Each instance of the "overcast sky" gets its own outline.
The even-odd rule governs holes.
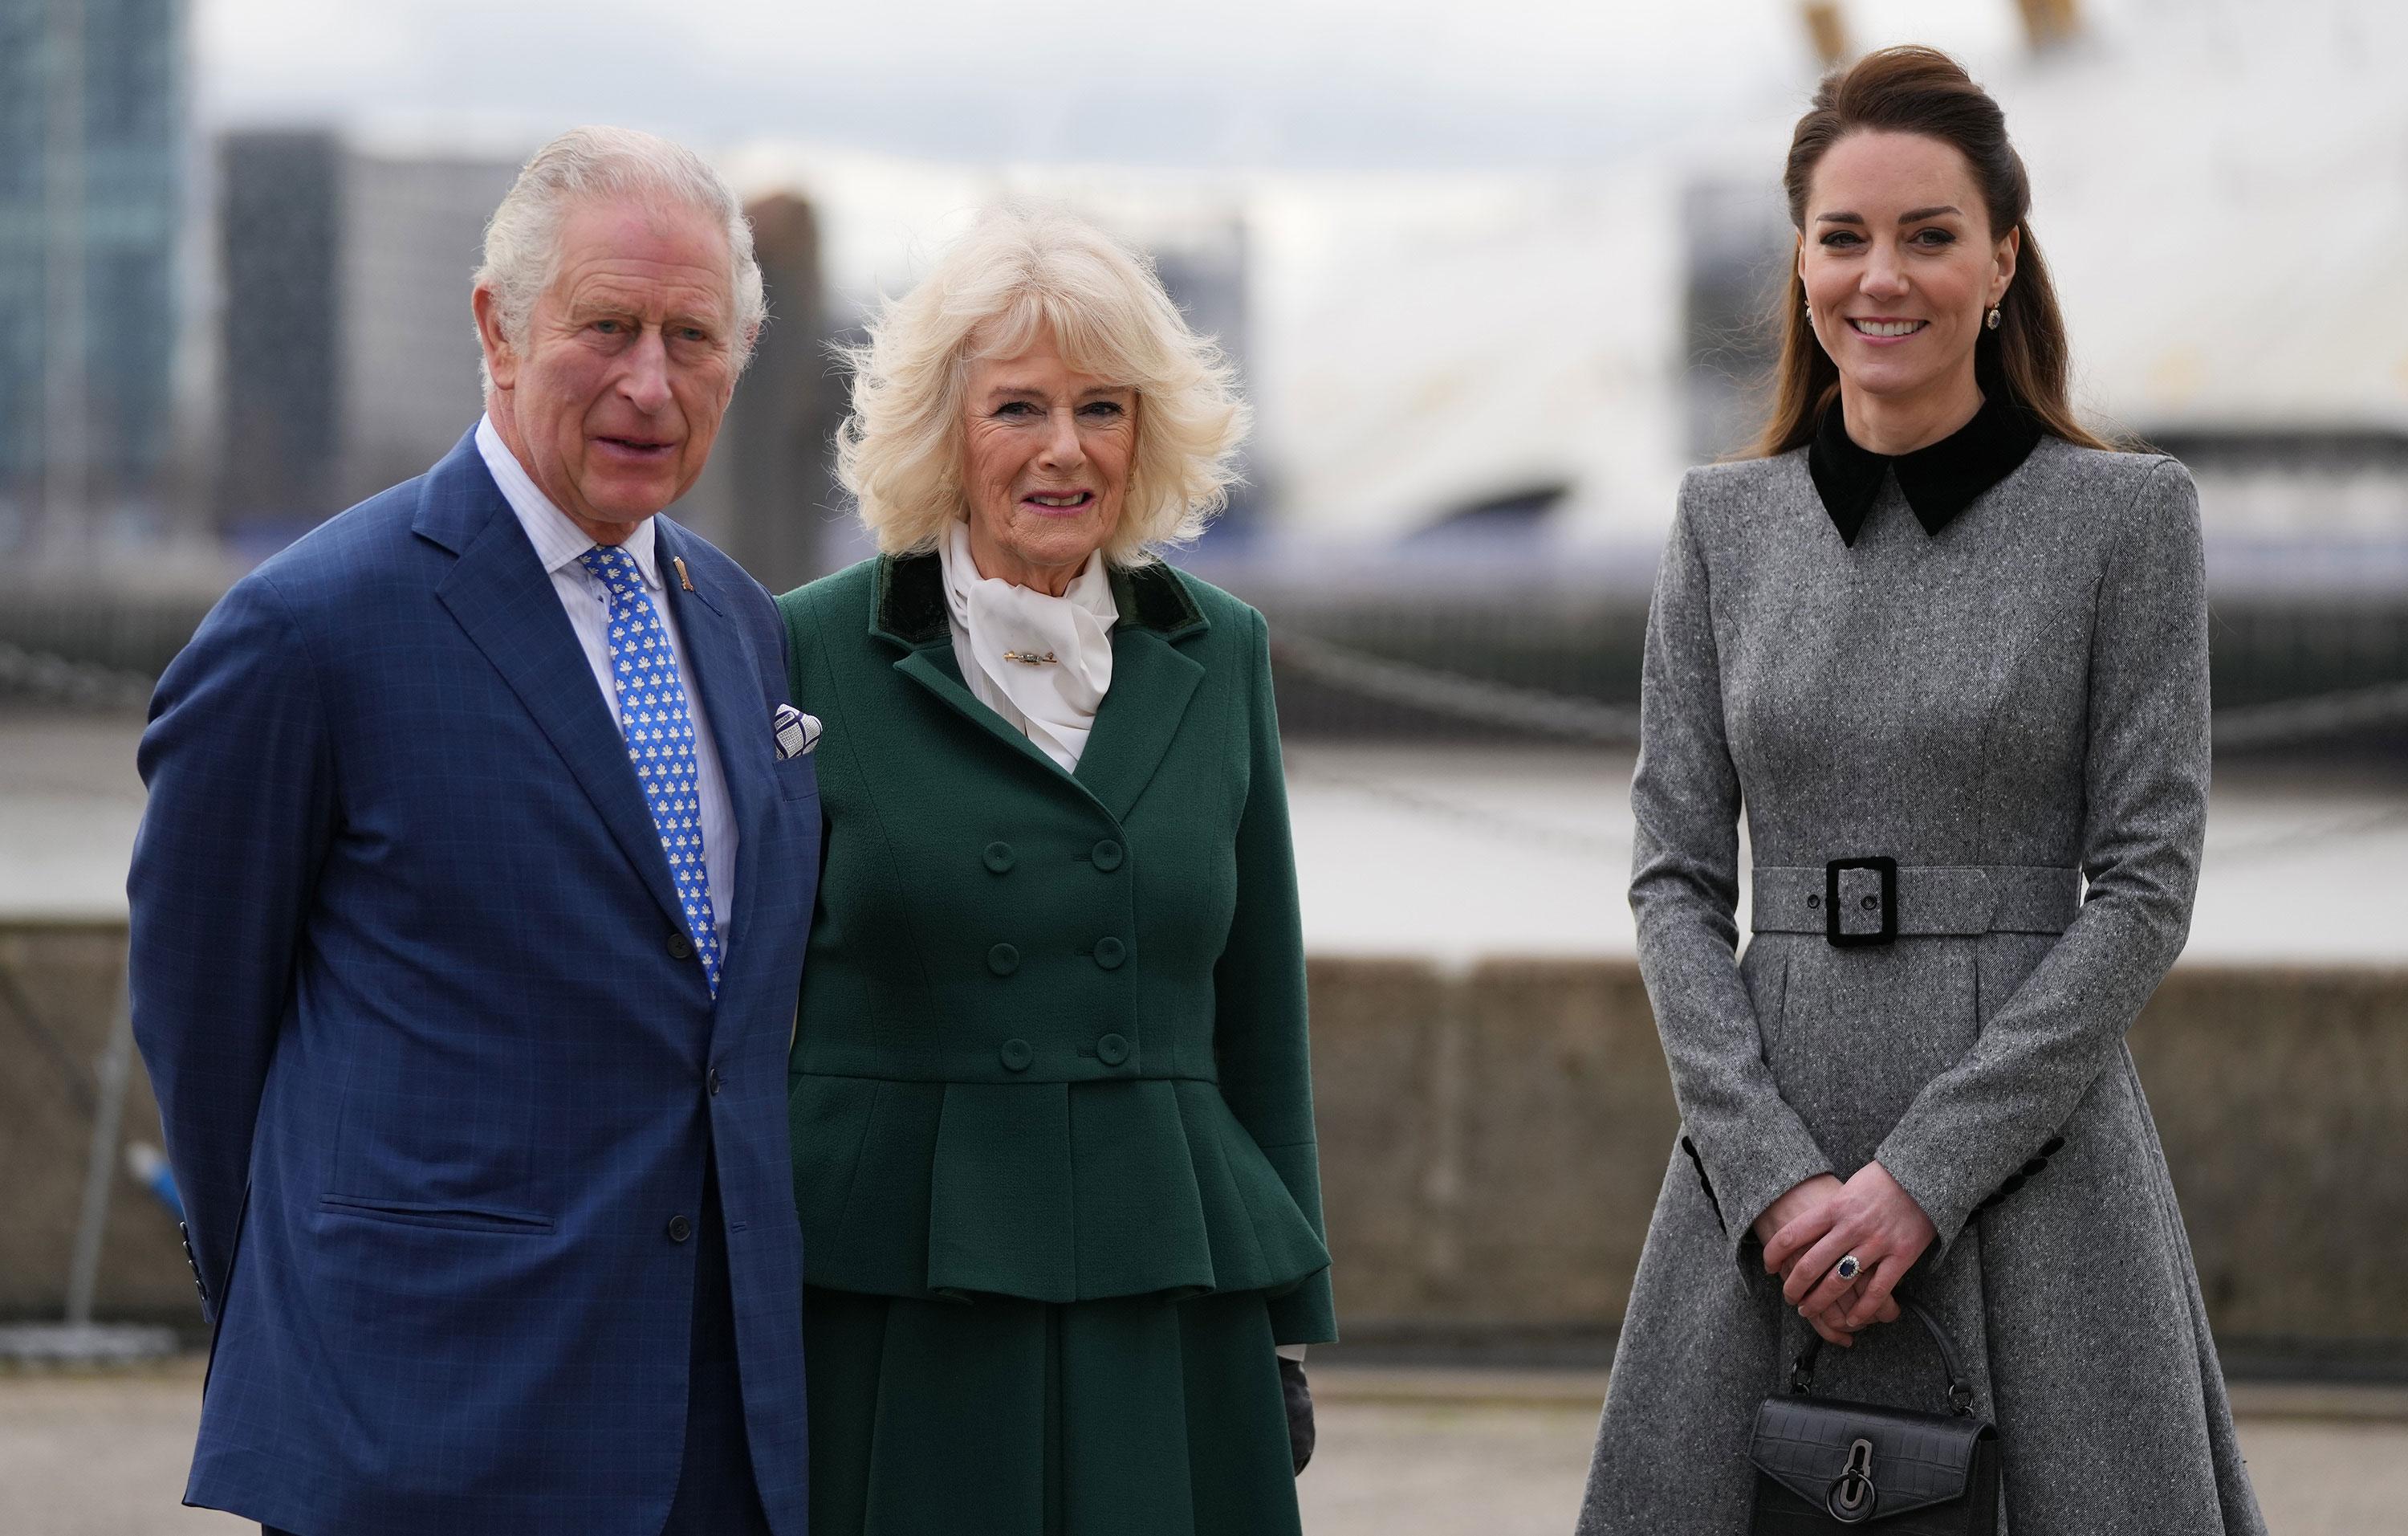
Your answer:
[[[1805,91],[1814,71],[1795,0],[1212,0],[1212,4],[1082,0],[867,0],[845,6],[783,0],[381,0],[376,5],[329,5],[323,0],[194,0],[204,121],[419,126],[510,140],[538,138],[572,122],[617,121],[710,143],[787,136],[958,160],[1063,159],[1214,166],[1454,166],[1579,164],[1603,158],[1674,121],[1782,103]],[[2014,51],[2018,35],[2011,0],[1859,0],[1844,7],[1860,44],[1919,38],[1960,50],[1976,67]]]

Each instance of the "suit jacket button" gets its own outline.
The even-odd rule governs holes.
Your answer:
[[[707,1072],[707,1090],[710,1095],[715,1097],[721,1093],[723,1085],[720,1070],[714,1067]]]
[[[1107,969],[1116,969],[1123,964],[1125,958],[1125,950],[1122,942],[1117,938],[1107,936],[1098,940],[1094,948],[1094,959],[1098,966]]]
[[[994,873],[1002,874],[1010,870],[1016,862],[1014,854],[1010,844],[999,840],[989,843],[983,852],[983,861],[987,868]]]
[[[691,1220],[681,1213],[672,1216],[666,1226],[666,1235],[672,1242],[682,1243],[691,1237],[693,1229]]]
[[[681,961],[694,957],[694,948],[687,935],[682,932],[671,932],[666,940],[667,953],[674,958]]]
[[[998,1052],[1002,1065],[1008,1069],[1014,1072],[1025,1071],[1033,1063],[1034,1054],[1032,1047],[1024,1040],[1015,1038],[1006,1041]]]
[[[1108,872],[1117,869],[1124,861],[1124,850],[1118,842],[1109,840],[1096,842],[1091,852],[1091,860],[1098,870]]]
[[[1009,976],[1018,969],[1020,958],[1016,948],[1007,943],[998,943],[991,948],[988,954],[987,961],[990,970],[997,976]]]
[[[1125,1038],[1115,1032],[1100,1037],[1096,1044],[1096,1055],[1106,1065],[1116,1067],[1125,1062],[1129,1054],[1129,1046]]]

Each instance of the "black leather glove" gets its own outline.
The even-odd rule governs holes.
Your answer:
[[[1277,1361],[1283,1385],[1294,1470],[1299,1475],[1311,1460],[1315,1445],[1315,1428],[1313,1406],[1301,1362],[1282,1357]]]

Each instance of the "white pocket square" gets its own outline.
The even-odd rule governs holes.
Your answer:
[[[773,733],[778,759],[781,762],[814,752],[823,732],[822,721],[785,703],[775,707],[772,717]]]

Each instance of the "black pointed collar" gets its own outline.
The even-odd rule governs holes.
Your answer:
[[[2041,426],[2000,388],[1987,389],[1982,407],[1963,427],[1942,440],[1900,456],[1881,455],[1858,445],[1847,435],[1842,403],[1836,396],[1826,411],[1809,450],[1808,466],[1817,492],[1844,543],[1852,547],[1888,472],[1896,475],[1901,493],[1928,535],[1935,536],[1969,505],[2016,469],[2042,437]]]

